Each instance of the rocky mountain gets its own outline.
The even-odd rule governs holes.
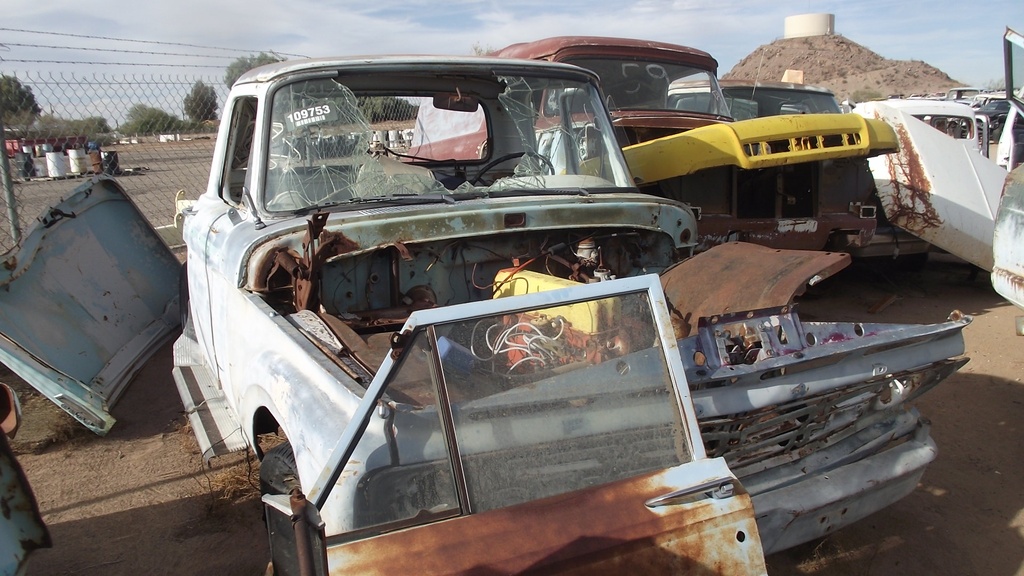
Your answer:
[[[822,86],[831,89],[840,101],[849,98],[860,101],[897,95],[926,94],[944,91],[964,84],[951,78],[945,73],[922,61],[888,59],[840,35],[826,35],[809,37],[779,39],[758,48],[739,62],[722,78],[731,79],[780,81],[787,69],[802,70],[805,84]]]

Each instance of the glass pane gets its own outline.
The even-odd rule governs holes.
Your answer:
[[[372,418],[339,482],[339,490],[349,478],[358,478],[354,503],[354,530],[382,525],[426,523],[439,518],[448,517],[459,510],[448,447],[437,408],[425,335],[421,332],[413,341],[387,388],[381,406]]]
[[[452,408],[454,425],[473,510],[479,512],[595,486],[688,462],[691,457],[680,420],[678,406],[646,292],[514,314],[475,319],[437,326],[437,347]]]
[[[352,187],[365,159],[371,134],[369,124],[352,92],[330,78],[293,83],[278,89],[273,98],[265,204],[270,211],[294,210],[331,201],[340,201],[352,196]]]
[[[744,119],[785,114],[832,113],[841,113],[841,109],[832,94],[796,88],[771,88],[760,86],[727,86],[722,88],[734,119]]]
[[[655,62],[638,59],[586,58],[572,58],[568,62],[594,71],[600,78],[609,109],[613,110],[636,109],[665,110],[683,110],[709,114],[728,115],[714,72],[700,68],[668,62]]]
[[[484,159],[488,135],[485,114],[478,102],[467,99],[465,109],[452,109],[435,107],[432,99],[409,97],[405,99],[417,106],[414,128],[399,134],[407,135],[392,147],[414,160],[435,161],[456,160],[479,160]]]
[[[1024,38],[1018,35],[1011,33],[1009,45],[1009,62],[1008,71],[1011,76],[1006,80],[1010,83],[1007,87],[1019,99],[1024,99]]]
[[[633,187],[597,88],[587,81],[545,77],[503,76],[469,81],[410,73],[388,76],[345,79],[354,89],[333,78],[306,80],[280,86],[273,92],[263,204],[269,212],[289,212],[357,205],[363,199],[409,199],[421,195],[424,202],[436,201],[435,195],[513,189]]]

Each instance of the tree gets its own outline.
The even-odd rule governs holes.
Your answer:
[[[478,42],[474,42],[471,48],[472,50],[472,54],[478,56],[485,56],[490,54],[496,50],[491,45],[482,45]]]
[[[180,131],[183,126],[182,120],[175,116],[160,109],[136,103],[128,112],[126,121],[121,127],[121,132],[132,134],[154,134]]]
[[[69,121],[73,132],[91,136],[99,134],[106,134],[112,132],[109,124],[106,118],[101,116],[92,116],[77,120],[73,120]]]
[[[406,100],[393,97],[383,96],[379,97],[359,97],[358,101],[360,109],[365,117],[371,124],[380,122],[409,120],[417,118],[418,107]]]
[[[90,137],[111,132],[108,122],[103,116],[94,116],[81,119],[66,119],[44,113],[38,119],[33,128],[33,132],[43,135],[84,135]]]
[[[224,82],[230,88],[240,76],[249,70],[264,65],[282,61],[284,59],[272,54],[262,52],[258,55],[252,55],[240,57],[234,61],[227,67]]]
[[[16,117],[30,117],[29,123],[41,114],[41,110],[30,87],[22,85],[18,79],[12,76],[0,75],[0,119],[10,120]]]
[[[206,84],[200,80],[195,82],[190,93],[185,96],[183,104],[184,112],[190,119],[196,122],[211,121],[217,119],[218,99],[217,95],[213,87]]]
[[[986,90],[993,91],[1001,91],[1005,90],[1005,79],[1001,78],[994,78],[996,79],[991,79],[983,86]]]

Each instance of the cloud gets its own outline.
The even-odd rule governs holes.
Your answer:
[[[288,3],[254,0],[243,4],[197,0],[166,2],[113,1],[95,5],[67,0],[50,1],[8,0],[0,42],[37,43],[63,39],[9,31],[13,29],[73,33],[95,38],[64,38],[68,51],[14,47],[0,54],[0,69],[55,66],[39,62],[16,63],[10,60],[129,61],[168,65],[194,62],[197,71],[216,73],[236,56],[263,51],[314,56],[394,53],[471,54],[474,46],[498,48],[508,44],[559,35],[602,35],[652,39],[691,46],[710,52],[719,61],[722,74],[758,47],[783,36],[785,16],[801,13],[800,6],[755,0],[624,0],[498,2],[494,0],[372,2],[295,0]],[[985,5],[984,13],[993,17],[978,18],[975,10],[953,0],[909,1],[894,6],[889,0],[860,0],[854,3],[834,1],[807,2],[807,11],[835,13],[837,32],[887,58],[922,60],[965,82],[982,83],[1002,75],[1001,37],[1004,23],[1018,18],[1024,27],[1024,6],[1017,0],[996,0]],[[203,48],[188,48],[207,59],[121,53],[87,52],[84,47],[180,52],[170,46],[119,42],[108,38],[126,38],[187,44]],[[227,47],[238,51],[214,51],[208,47]]]

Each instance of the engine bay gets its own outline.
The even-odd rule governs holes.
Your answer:
[[[327,213],[311,215],[301,254],[282,247],[271,252],[262,268],[265,274],[257,283],[264,298],[284,317],[303,311],[313,312],[340,341],[340,348],[365,354],[364,368],[372,372],[391,345],[389,336],[399,330],[413,311],[530,293],[662,271],[679,257],[679,250],[667,232],[622,226],[610,228],[583,227],[536,230],[522,229],[455,239],[397,242],[362,251],[349,238],[327,227]],[[598,306],[569,307],[555,318],[525,318],[502,328],[490,327],[476,357],[505,355],[508,365],[546,363],[552,359],[552,347],[572,346],[578,356],[596,360],[625,347],[617,326],[610,325],[615,314]],[[310,332],[308,313],[302,323],[307,336]]]

